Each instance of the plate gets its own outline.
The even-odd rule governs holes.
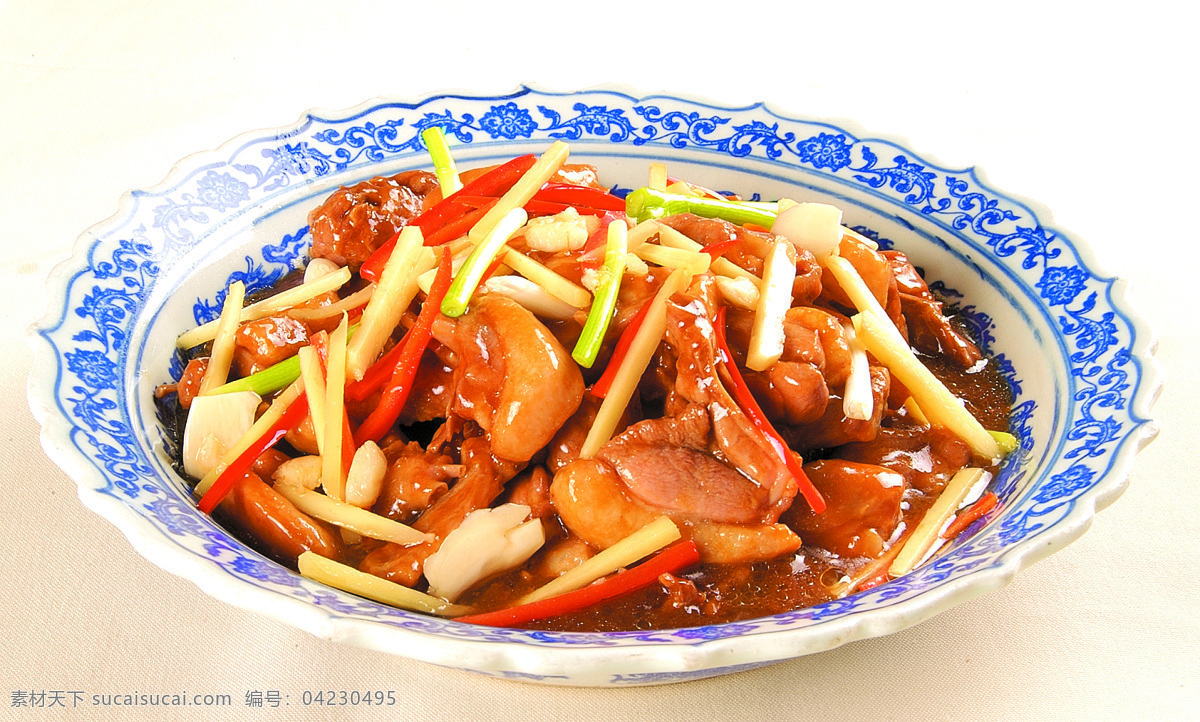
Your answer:
[[[1054,226],[1045,209],[989,187],[975,169],[946,169],[893,140],[865,136],[850,124],[800,119],[761,104],[736,109],[672,95],[645,96],[615,88],[559,93],[524,87],[504,96],[437,94],[412,102],[381,98],[343,112],[312,111],[287,128],[253,132],[181,161],[158,187],[126,193],[115,216],[86,232],[49,278],[49,313],[29,330],[37,356],[28,391],[46,453],[77,481],[82,502],[121,529],[139,553],[220,599],[331,639],[477,673],[549,684],[604,686],[661,684],[731,673],[898,631],[1011,580],[1019,570],[1072,542],[1124,490],[1135,454],[1157,433],[1149,410],[1161,386],[1153,333],[1127,303],[1124,283],[1100,272],[1086,244]],[[198,511],[185,482],[171,467],[152,389],[182,370],[173,348],[176,334],[219,313],[218,294],[235,278],[262,289],[305,260],[308,242],[306,214],[334,189],[378,175],[429,167],[419,131],[432,124],[444,127],[461,168],[495,163],[566,139],[574,162],[595,163],[605,181],[627,189],[644,184],[649,161],[664,160],[674,176],[750,198],[821,200],[842,206],[846,224],[905,253],[961,309],[1015,391],[1011,423],[1020,445],[991,487],[1002,499],[1002,511],[913,573],[874,589],[807,609],[750,621],[653,632],[562,633],[482,628],[397,610],[314,583],[252,551]]]

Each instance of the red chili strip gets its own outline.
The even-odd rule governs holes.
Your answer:
[[[702,248],[702,252],[708,254],[713,261],[722,256],[727,252],[738,245],[742,240],[735,238],[730,240],[716,242]]]
[[[302,393],[288,408],[278,420],[268,429],[266,433],[254,442],[241,454],[220,474],[200,500],[198,506],[201,511],[210,514],[230,490],[235,482],[243,477],[262,453],[275,445],[286,432],[300,423],[308,412],[307,396]]]
[[[581,214],[586,209],[591,209],[623,212],[627,209],[625,200],[598,188],[560,183],[547,183],[533,196],[533,200],[554,202],[576,207]]]
[[[726,307],[722,306],[719,310],[714,324],[718,346],[723,358],[721,362],[730,378],[734,398],[742,409],[764,436],[783,461],[797,482],[799,490],[815,513],[822,513],[826,507],[825,501],[796,460],[796,456],[788,447],[780,435],[772,426],[743,379],[727,343],[725,329],[725,319]]]
[[[460,199],[470,197],[497,197],[508,191],[537,160],[536,155],[530,154],[515,158],[487,172],[463,186],[458,192],[440,201],[422,214],[411,220],[408,224],[420,227],[425,237],[425,245],[435,246],[463,235],[458,233],[435,242],[431,241],[447,225],[461,219],[469,204]],[[360,269],[360,275],[368,280],[376,281],[391,254],[399,235],[399,230],[396,235],[373,252]]]
[[[383,355],[365,371],[362,379],[348,382],[344,392],[344,398],[356,402],[361,402],[380,389],[390,378],[403,351],[404,338]]]
[[[354,439],[357,447],[367,440],[378,441],[395,423],[404,407],[420,364],[420,360],[432,337],[432,327],[452,279],[452,260],[449,248],[444,248],[435,279],[415,323],[406,335],[402,343],[403,347],[394,370],[377,406],[359,427]]]
[[[953,539],[964,531],[972,524],[997,506],[999,500],[996,494],[989,491],[979,498],[971,507],[957,516],[955,520],[941,534],[942,538]]]
[[[455,240],[468,233],[473,226],[498,202],[498,198],[490,198],[482,205],[452,221],[425,237],[424,245],[433,247],[442,245],[450,241]]]
[[[605,398],[619,369],[628,353],[633,340],[648,313],[651,303],[647,302],[639,310],[628,323],[619,338],[603,374],[591,388],[590,393],[597,398]]]
[[[684,540],[673,544],[645,562],[575,591],[540,601],[496,611],[459,617],[455,621],[495,627],[513,627],[536,620],[557,616],[589,607],[604,601],[628,594],[651,585],[664,573],[672,573],[699,562],[699,553],[694,540]]]
[[[742,226],[747,230],[762,233],[768,233],[771,231],[765,227],[758,224],[752,223],[746,223]]]

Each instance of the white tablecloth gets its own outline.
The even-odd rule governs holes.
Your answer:
[[[232,695],[235,708],[173,710],[176,719],[328,719],[382,716],[415,719],[784,719],[1184,718],[1200,698],[1200,629],[1197,492],[1197,384],[1191,373],[1198,349],[1195,209],[1197,194],[1195,17],[1166,0],[1103,8],[1053,2],[860,4],[776,2],[674,5],[542,2],[439,5],[437,11],[381,2],[75,2],[68,0],[13,0],[0,4],[0,282],[4,442],[0,447],[0,620],[5,650],[0,663],[0,719],[164,718],[163,710],[96,708],[92,695],[179,692]],[[1053,210],[1058,224],[1091,243],[1103,267],[1132,281],[1135,299],[1158,332],[1169,385],[1154,410],[1162,433],[1140,456],[1127,491],[1080,540],[1019,575],[1013,583],[906,631],[739,675],[659,688],[600,690],[544,688],[494,680],[337,644],[220,603],[140,557],[116,529],[80,505],[72,480],[43,455],[24,389],[33,357],[22,334],[42,314],[44,279],[83,230],[113,214],[122,191],[158,184],[176,160],[252,129],[285,125],[311,107],[344,108],[385,93],[413,98],[447,88],[500,93],[525,82],[563,90],[613,82],[746,104],[764,99],[793,114],[851,120],[868,135],[898,136],[947,167],[981,166],[995,187],[1036,199]],[[398,704],[386,710],[303,707],[294,703],[303,689],[394,689]],[[81,692],[75,709],[17,708],[25,694]],[[262,709],[244,705],[255,691],[264,695]],[[272,708],[270,692],[294,702]]]

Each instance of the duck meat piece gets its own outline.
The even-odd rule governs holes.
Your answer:
[[[312,256],[327,259],[355,270],[380,246],[421,213],[425,196],[438,186],[436,176],[431,172],[415,170],[388,177],[379,176],[348,187],[340,187],[322,205],[310,212],[308,219],[312,239]]]
[[[343,552],[343,546],[339,535],[332,528],[302,512],[254,473],[247,471],[230,489],[218,507],[222,516],[226,517],[230,526],[243,532],[257,549],[280,562],[294,566],[299,555],[306,550],[339,561]]]
[[[773,511],[768,520],[774,521],[791,503],[798,489],[797,481],[764,435],[744,413],[724,388],[717,374],[715,332],[711,320],[713,315],[703,299],[708,296],[703,287],[711,283],[702,282],[699,296],[679,293],[667,303],[666,343],[674,349],[677,356],[675,390],[683,400],[707,407],[712,423],[715,445],[735,468],[767,490]]]
[[[425,451],[415,442],[390,444],[384,452],[389,461],[381,487],[380,493],[372,507],[373,512],[405,524],[410,524],[435,501],[447,492],[452,477],[447,468],[452,464],[452,459],[433,450]]]
[[[648,506],[674,513],[672,517],[696,521],[742,524],[774,522],[779,515],[773,508],[769,490],[743,475],[713,455],[709,415],[704,405],[691,405],[680,416],[640,421],[603,446],[597,456],[615,469],[629,492],[638,500]]]
[[[581,404],[585,384],[578,366],[550,331],[528,310],[506,297],[485,294],[473,301],[470,310],[456,321],[452,342],[458,361],[455,374],[455,395],[452,406],[453,413],[477,423],[488,436],[491,449],[498,457],[516,462],[527,462],[547,444]]]
[[[309,331],[305,324],[300,321],[285,315],[266,317],[240,324],[236,333],[232,367],[238,376],[246,376],[260,371],[295,355],[299,348],[307,344],[309,339]]]
[[[360,570],[409,587],[414,586],[421,577],[424,561],[439,549],[442,542],[449,533],[458,527],[470,512],[489,506],[503,492],[504,484],[515,476],[521,467],[494,457],[484,437],[475,436],[464,440],[462,446],[463,474],[449,490],[435,501],[412,525],[414,529],[434,535],[431,540],[410,546],[388,543],[367,555],[360,566]]]
[[[879,432],[889,395],[891,384],[890,375],[886,368],[871,366],[870,371],[873,400],[873,413],[871,419],[861,420],[847,418],[844,413],[842,395],[838,392],[831,392],[822,417],[813,423],[796,426],[780,426],[776,428],[790,448],[799,451],[807,451],[835,447],[843,444],[874,439]]]
[[[806,464],[803,469],[829,505],[822,514],[815,514],[805,505],[794,505],[781,520],[802,535],[807,543],[847,557],[865,556],[876,557],[884,551],[885,541],[892,536],[901,520],[905,483],[901,474],[880,466],[836,459],[826,459]]]
[[[900,473],[908,486],[928,495],[939,494],[955,472],[971,463],[972,453],[969,447],[953,433],[940,426],[927,427],[883,427],[872,440],[847,444],[838,449],[838,456],[842,459],[881,466]]]
[[[570,532],[595,548],[606,549],[664,515],[664,511],[649,507],[632,498],[615,469],[601,459],[580,459],[569,464],[555,474],[550,492],[556,511]],[[800,537],[784,524],[738,524],[687,521],[667,512],[665,515],[676,521],[684,538],[695,540],[704,563],[735,563],[768,560],[797,550],[802,544]]]

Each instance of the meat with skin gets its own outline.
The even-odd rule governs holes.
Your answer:
[[[806,542],[847,557],[863,556],[876,557],[883,551],[883,542],[890,538],[902,518],[902,503],[905,489],[904,476],[881,466],[837,459],[826,459],[804,465],[804,471],[829,505],[822,514],[815,514],[806,505],[794,505],[781,520],[802,535]]]
[[[219,506],[220,513],[229,517],[232,526],[246,533],[262,552],[286,564],[294,565],[301,552],[310,551],[338,561],[344,549],[340,537],[334,530],[297,509],[291,502],[275,491],[253,472],[248,472],[231,487]]]
[[[236,333],[232,367],[238,376],[246,376],[264,369],[295,355],[300,347],[309,344],[309,329],[300,321],[285,315],[270,316],[240,324]]]
[[[453,343],[458,359],[455,377],[454,413],[475,422],[487,433],[492,452],[501,458],[516,462],[528,461],[550,442],[564,422],[574,414],[582,400],[584,383],[579,367],[553,335],[532,313],[510,299],[495,295],[484,295],[472,302],[471,308],[455,324]]]
[[[740,524],[760,523],[769,518],[773,522],[771,492],[715,457],[711,452],[712,443],[708,413],[702,405],[690,405],[680,416],[645,420],[637,423],[602,447],[597,457],[615,469],[631,495],[646,505],[672,513],[673,517],[687,520]]]
[[[881,251],[881,255],[888,261],[897,285],[902,311],[905,318],[910,342],[917,349],[929,355],[942,354],[955,365],[963,369],[971,368],[983,358],[977,346],[957,331],[944,313],[943,306],[930,291],[925,281],[903,252],[895,251]]]
[[[557,512],[571,533],[597,548],[605,549],[664,515],[674,518],[671,513],[649,507],[631,498],[616,471],[604,461],[597,459],[580,459],[567,465],[555,475],[550,492]],[[734,524],[677,520],[682,535],[695,541],[703,562],[728,563],[761,561],[794,551],[801,546],[801,538],[784,524]]]
[[[355,270],[381,245],[421,212],[425,195],[437,187],[436,175],[426,171],[410,171],[389,177],[378,177],[347,187],[338,188],[324,203],[309,214],[309,226],[313,238],[312,253],[314,258],[325,258]]]
[[[675,390],[681,398],[691,403],[704,405],[709,411],[716,446],[732,466],[767,490],[774,511],[771,522],[789,506],[798,489],[797,482],[768,441],[725,390],[718,377],[716,365],[716,342],[711,313],[702,288],[701,295],[676,294],[667,305],[666,343],[675,350],[677,356]]]
[[[972,457],[970,448],[953,433],[941,427],[934,426],[929,428],[917,427],[897,428],[883,427],[872,440],[847,444],[839,449],[838,456],[846,460],[878,465],[895,471],[903,476],[907,485],[926,494],[938,494],[956,471],[968,465]]]
[[[833,447],[852,442],[871,441],[878,434],[887,404],[891,383],[890,375],[886,368],[873,366],[870,370],[873,404],[873,413],[871,419],[861,420],[847,418],[844,413],[842,396],[838,391],[831,394],[822,417],[813,423],[794,426],[778,426],[777,429],[789,447],[800,452]]]

